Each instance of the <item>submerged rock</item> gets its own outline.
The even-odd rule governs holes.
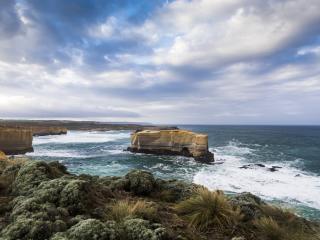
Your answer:
[[[153,154],[164,155],[179,155],[188,157],[192,157],[196,160],[202,162],[209,163],[214,161],[213,153],[209,152],[208,147],[208,136],[204,134],[198,134],[190,131],[184,130],[146,130],[142,131],[137,131],[131,134],[131,146],[127,149],[132,152],[136,152]]]

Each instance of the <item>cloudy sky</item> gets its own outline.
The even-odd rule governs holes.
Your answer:
[[[55,118],[164,123],[245,124],[320,124],[320,0],[178,0],[174,1],[156,0],[45,0],[0,0],[0,118]]]

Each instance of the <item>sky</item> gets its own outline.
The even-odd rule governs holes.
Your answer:
[[[108,121],[190,124],[320,124],[320,0],[314,0],[165,0],[46,0],[0,0],[0,118],[57,119],[84,119]]]

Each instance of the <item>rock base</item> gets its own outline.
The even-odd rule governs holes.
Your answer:
[[[163,155],[176,156],[193,157],[196,161],[204,163],[210,163],[214,162],[214,154],[210,152],[208,152],[204,155],[199,156],[195,157],[187,151],[173,151],[166,149],[141,149],[130,147],[128,147],[127,150],[133,153],[142,153],[146,154]]]
[[[24,154],[30,152],[34,152],[34,151],[33,147],[29,147],[31,148],[20,149],[8,150],[3,150],[3,152],[7,155],[17,155]]]

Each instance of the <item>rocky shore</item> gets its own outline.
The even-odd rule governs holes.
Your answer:
[[[212,192],[200,186],[176,180],[164,180],[155,178],[151,173],[134,169],[122,177],[104,177],[70,174],[62,164],[55,162],[32,161],[27,159],[7,159],[4,154],[0,154],[0,240],[22,239],[49,240],[87,240],[91,239],[100,240],[123,240],[208,239],[253,240],[259,239],[274,240],[281,239],[288,240],[319,239],[319,224],[305,220],[288,211],[267,204],[257,197],[249,193],[244,193],[226,197],[221,191]]]

